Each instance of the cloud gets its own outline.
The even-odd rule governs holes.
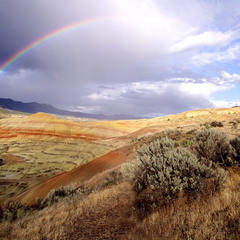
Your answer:
[[[193,109],[198,108],[209,107],[213,106],[204,95],[194,93],[186,90],[181,85],[175,84],[166,84],[157,82],[152,84],[144,83],[133,83],[127,86],[115,86],[113,90],[111,90],[110,95],[108,90],[104,90],[100,91],[96,94],[90,96],[89,104],[95,104],[96,108],[103,110],[98,113],[103,113],[110,112],[114,114],[122,113],[126,113],[144,117],[145,116],[156,116],[184,111],[186,109]],[[99,107],[103,105],[102,109]]]
[[[5,76],[7,83],[0,82],[0,95],[3,97],[10,97],[14,99],[43,102],[47,102],[66,109],[77,111],[82,111],[91,113],[114,114],[129,114],[139,116],[155,116],[174,113],[192,109],[219,106],[212,99],[212,94],[233,88],[235,83],[239,82],[240,75],[236,74],[232,74],[222,71],[216,77],[204,78],[183,77],[169,78],[158,80],[121,83],[110,83],[79,88],[76,88],[63,81],[61,87],[56,86],[56,81],[47,80],[46,76],[35,70],[21,69]],[[20,80],[22,85],[17,85]]]
[[[236,106],[240,106],[240,101],[238,100],[233,101],[223,100],[212,100],[211,102],[213,103],[215,107],[220,108],[228,108]]]
[[[88,100],[89,101],[84,103],[90,107],[90,113],[94,109],[100,113],[105,113],[109,112],[117,114],[118,113],[129,113],[142,116],[154,116],[179,112],[187,109],[206,108],[216,106],[212,99],[212,95],[216,93],[231,89],[234,87],[235,80],[240,78],[238,74],[230,74],[227,72],[220,72],[218,76],[206,79],[200,78],[193,78],[183,77],[164,79],[161,81],[134,82],[125,84],[113,84],[99,87],[98,90],[93,92],[87,96]]]
[[[193,56],[190,61],[192,64],[198,66],[202,66],[217,62],[223,62],[232,61],[240,58],[240,44],[238,43],[237,43],[223,50],[219,50],[211,52],[203,52]]]
[[[193,48],[206,47],[213,46],[215,47],[224,46],[228,44],[232,41],[239,37],[239,33],[237,36],[236,32],[229,31],[227,32],[211,31],[207,31],[209,32],[205,32],[195,35],[191,35],[186,37],[186,38],[179,42],[173,45],[170,49],[171,52],[178,52],[187,50]]]
[[[34,1],[30,0],[22,0],[20,4],[13,4],[13,0],[0,2],[0,63],[31,42],[46,34],[69,24],[89,18],[97,19],[91,24],[85,25],[44,42],[21,57],[4,72],[0,73],[0,96],[25,101],[36,101],[50,103],[59,107],[108,114],[117,113],[138,114],[143,116],[173,113],[190,109],[213,106],[211,97],[215,92],[219,92],[234,88],[234,84],[239,81],[239,74],[235,64],[231,70],[223,68],[216,68],[216,63],[230,63],[238,58],[240,52],[239,37],[239,23],[240,17],[239,2],[234,0],[226,2],[222,1],[183,0],[180,5],[178,0],[150,0],[146,1],[138,0],[123,0],[119,1],[105,0],[98,2],[91,0]],[[107,20],[96,20],[108,16],[115,16]],[[208,69],[213,69],[210,75]]]

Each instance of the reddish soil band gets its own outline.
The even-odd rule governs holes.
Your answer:
[[[126,146],[119,149],[110,152],[102,156],[97,158],[86,164],[80,166],[76,168],[71,171],[67,171],[56,175],[48,179],[44,182],[37,185],[18,196],[13,199],[19,201],[20,201],[24,204],[30,205],[34,204],[37,198],[43,198],[47,195],[50,190],[59,188],[59,187],[68,185],[72,183],[81,183],[85,181],[90,179],[96,175],[106,170],[116,167],[127,160],[133,158],[132,150],[132,146]]]

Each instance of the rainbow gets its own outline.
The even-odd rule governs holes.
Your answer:
[[[116,18],[116,17],[109,16],[107,17],[95,18],[91,18],[79,21],[69,25],[62,27],[59,29],[53,31],[35,40],[24,47],[17,52],[9,58],[2,64],[0,66],[0,73],[6,70],[6,69],[20,58],[26,54],[26,53],[35,48],[42,43],[51,39],[59,35],[64,33],[69,32],[69,31],[84,25],[96,22],[103,20],[106,20]]]

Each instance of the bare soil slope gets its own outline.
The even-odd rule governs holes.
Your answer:
[[[201,128],[204,123],[210,125],[212,121],[218,121],[223,123],[222,129],[226,130],[231,136],[235,136],[239,134],[239,129],[238,122],[240,118],[240,107],[235,108],[223,109],[207,109],[190,111],[183,113],[150,119],[115,121],[72,121],[58,118],[58,117],[43,113],[39,113],[31,115],[11,115],[0,110],[5,117],[0,120],[0,159],[3,159],[3,164],[0,168],[0,202],[20,194],[21,198],[24,202],[31,203],[37,196],[42,197],[46,195],[48,191],[54,188],[76,182],[82,182],[105,170],[116,166],[126,160],[132,151],[132,144],[137,139],[141,137],[158,133],[167,130],[172,130],[176,129],[186,132]],[[129,152],[124,150],[131,146]]]
[[[37,197],[44,198],[51,189],[56,189],[62,186],[68,185],[72,183],[78,183],[80,184],[87,180],[88,180],[100,173],[106,170],[111,169],[121,164],[127,160],[132,160],[132,147],[122,147],[122,148],[112,151],[102,156],[97,158],[86,164],[80,166],[68,172],[64,172],[50,178],[27,191],[14,199],[20,201],[24,204],[30,205],[34,203]]]

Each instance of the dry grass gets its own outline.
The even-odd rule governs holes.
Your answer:
[[[99,192],[95,192],[83,199],[76,197],[63,201],[23,219],[10,224],[6,223],[0,227],[2,235],[0,239],[10,240],[41,240],[82,239],[96,240],[97,239],[105,239],[144,240],[173,239],[200,240],[204,239],[215,240],[235,240],[240,239],[240,169],[236,167],[230,169],[228,178],[224,189],[213,196],[204,196],[199,199],[191,199],[182,196],[175,200],[170,205],[159,208],[152,214],[142,220],[138,217],[138,212],[133,208],[136,198],[131,185],[127,183],[118,184]]]
[[[72,239],[70,240],[81,239],[118,239],[135,225],[135,219],[132,214],[132,206],[135,198],[134,194],[131,190],[131,186],[127,183],[124,183],[109,189],[107,189],[99,193],[94,193],[82,201],[78,199],[66,201],[43,210],[31,217],[25,218],[11,225],[6,225],[2,228],[2,232],[8,232],[8,236],[6,236],[2,239],[35,240],[45,239],[49,240]]]
[[[226,188],[221,192],[211,197],[190,201],[183,197],[176,200],[170,206],[159,209],[159,210],[139,223],[132,232],[122,239],[134,240],[132,239],[145,240],[145,239],[152,240],[176,239],[197,240],[223,240],[230,239],[235,240],[240,239],[240,177],[238,173],[232,172],[230,177],[227,182]]]

